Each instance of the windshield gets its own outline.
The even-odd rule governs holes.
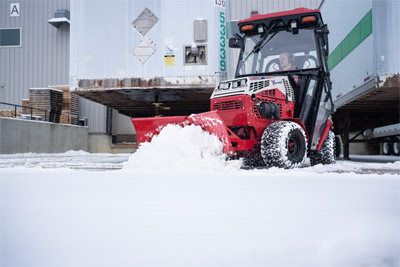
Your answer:
[[[271,32],[267,38],[259,34],[251,36],[246,36],[244,40],[244,50],[239,59],[239,63],[237,73],[238,76],[249,75],[253,74],[274,72],[315,68],[318,68],[320,65],[316,48],[314,29],[300,29],[297,35],[287,31]],[[254,48],[263,38],[264,40],[259,47],[260,49],[256,49],[253,51]]]

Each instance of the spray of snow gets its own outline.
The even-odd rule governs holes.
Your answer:
[[[203,131],[200,126],[190,125],[184,127],[170,124],[165,127],[161,130],[160,134],[154,137],[151,142],[143,143],[140,147],[129,159],[124,165],[124,169],[142,169],[153,171],[157,171],[161,170],[166,171],[172,170],[177,171],[198,171],[202,172],[211,171],[219,171],[236,170],[240,168],[241,162],[237,161],[226,161],[226,156],[222,153],[223,145],[221,141],[215,135],[211,135],[207,132]]]

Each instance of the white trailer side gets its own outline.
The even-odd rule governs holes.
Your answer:
[[[179,115],[209,110],[209,97],[217,82],[226,77],[226,54],[227,42],[226,37],[227,1],[165,1],[159,0],[147,1],[132,1],[128,0],[114,1],[85,1],[77,0],[71,2],[71,39],[70,86],[74,93],[117,110],[121,113],[132,117],[162,115]]]
[[[349,156],[349,142],[357,142],[384,143],[388,139],[381,136],[368,135],[376,128],[393,125],[394,128],[399,121],[400,99],[399,75],[400,71],[400,28],[400,1],[394,0],[379,0],[347,1],[327,0],[322,3],[320,8],[324,18],[324,22],[328,24],[330,32],[329,38],[330,46],[329,66],[331,74],[332,86],[332,95],[337,109],[334,118],[336,133],[342,135],[345,158]],[[391,147],[398,146],[397,140],[398,130],[395,132],[389,130],[392,142]],[[359,138],[353,140],[349,139],[349,132],[360,132]]]

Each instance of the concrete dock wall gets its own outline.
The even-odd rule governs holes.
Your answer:
[[[27,152],[40,153],[62,153],[71,150],[79,150],[88,151],[88,143],[89,136],[88,127],[50,123],[50,122],[35,121],[10,118],[0,118],[0,154],[27,153]]]

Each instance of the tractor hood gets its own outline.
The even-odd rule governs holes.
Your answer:
[[[294,101],[294,96],[293,89],[291,85],[287,76],[254,76],[242,78],[229,80],[222,82],[215,88],[212,94],[211,99],[233,96],[238,95],[247,95],[251,96],[262,90],[269,90],[276,89],[282,92],[283,95],[287,96],[288,101]]]

